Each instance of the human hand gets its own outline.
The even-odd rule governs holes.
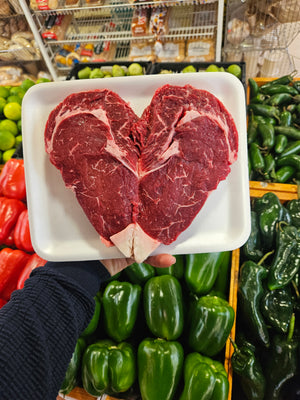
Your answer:
[[[111,259],[101,260],[101,262],[109,272],[112,276],[116,274],[127,267],[135,262],[135,260],[130,258],[120,258],[118,259]],[[175,263],[177,259],[173,256],[168,254],[158,254],[160,255],[152,256],[148,257],[144,262],[151,265],[155,267],[164,268],[168,267]]]

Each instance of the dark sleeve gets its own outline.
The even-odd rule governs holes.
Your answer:
[[[25,284],[24,288],[13,293],[11,299],[0,311],[0,400],[20,399],[25,400],[55,400],[59,390],[78,338],[89,322],[93,314],[95,305],[93,297],[99,289],[101,282],[111,276],[99,261],[90,261],[88,262],[48,263],[43,267],[35,269]]]

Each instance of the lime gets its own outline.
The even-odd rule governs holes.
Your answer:
[[[12,103],[8,103],[4,106],[3,113],[4,114],[6,118],[16,121],[19,121],[17,120],[21,119],[21,106],[19,103],[15,102],[10,102]]]
[[[219,72],[225,72],[225,70],[223,66],[218,68]]]
[[[189,65],[187,66],[180,72],[184,73],[188,73],[197,72],[196,68],[192,65]]]
[[[21,99],[23,98],[26,92],[25,90],[20,87],[12,87],[10,90],[10,96],[16,96],[20,98]]]
[[[0,86],[0,97],[7,98],[9,96],[10,92],[6,87],[2,86]]]
[[[46,78],[39,78],[38,80],[37,78],[36,84],[41,83],[51,82],[51,80]]]
[[[26,91],[31,87],[35,85],[35,82],[28,78],[24,80],[23,80],[20,86],[22,89]]]
[[[104,75],[103,71],[99,68],[94,68],[91,72],[90,77],[91,79],[98,78],[103,78],[104,76]]]
[[[218,66],[214,65],[215,64],[211,64],[206,68],[206,72],[218,72],[219,70]]]
[[[8,150],[4,152],[3,151],[2,158],[3,163],[5,163],[10,159],[11,159],[16,150],[16,148],[13,148]]]
[[[0,113],[4,112],[3,111],[3,109],[6,103],[7,103],[5,98],[1,97],[0,98]]]
[[[21,132],[22,130],[22,124],[21,119],[17,121],[17,123],[18,131]]]
[[[10,131],[6,130],[0,130],[0,150],[5,151],[11,149],[15,144],[15,137]]]
[[[78,72],[77,74],[79,79],[88,79],[90,76],[91,72],[91,68],[87,66],[88,67],[86,67],[79,71]]]
[[[17,123],[13,121],[8,119],[5,119],[0,121],[0,130],[6,130],[10,131],[15,137],[18,133],[18,130]]]
[[[242,75],[242,71],[240,66],[236,64],[232,64],[228,66],[227,71],[228,72],[232,74],[238,78],[240,79]]]
[[[10,95],[9,97],[8,95],[7,101],[8,103],[12,103],[15,102],[20,104],[22,103],[22,99],[19,96],[15,95]]]
[[[2,162],[2,151],[0,151],[0,165]]]
[[[129,65],[128,70],[128,75],[132,76],[133,75],[142,75],[144,74],[142,66],[138,63],[133,63]]]
[[[15,140],[15,146],[17,147],[22,141],[22,135],[17,135],[15,138],[16,142]]]
[[[112,66],[112,70],[111,72],[113,77],[116,77],[125,76],[125,72],[124,69],[120,66],[116,64]]]

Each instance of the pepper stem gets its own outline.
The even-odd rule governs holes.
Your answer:
[[[287,342],[290,342],[292,340],[295,326],[295,313],[293,313],[290,320],[288,334],[287,338]]]
[[[262,265],[263,263],[268,257],[274,253],[274,250],[271,251],[267,253],[258,261],[257,265]]]
[[[233,346],[235,351],[238,352],[239,352],[239,349],[237,345],[233,339],[232,340],[231,336],[229,336],[230,341]]]

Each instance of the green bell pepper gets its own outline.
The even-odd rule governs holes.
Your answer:
[[[284,287],[291,281],[299,269],[300,263],[300,230],[291,225],[285,225],[284,223],[280,223],[278,227],[276,242],[276,250],[274,258],[269,269],[267,285],[269,289],[272,290]]]
[[[86,345],[84,338],[78,338],[73,354],[68,366],[63,383],[61,384],[60,393],[64,395],[68,394],[79,384],[81,372],[81,364],[83,353],[85,349]]]
[[[154,336],[170,340],[176,340],[182,333],[184,325],[183,299],[181,286],[178,280],[173,275],[164,275],[154,277],[147,281],[144,287],[144,313],[147,325]]]
[[[215,293],[219,293],[219,296],[224,298],[228,298],[228,293],[230,281],[230,277],[231,257],[231,251],[225,251],[224,254],[223,259],[219,268],[218,274],[213,286],[212,291],[208,292],[211,294],[213,290]]]
[[[187,355],[184,364],[184,388],[179,400],[228,400],[229,384],[227,374],[223,366],[220,362],[213,360],[198,353],[194,352]]]
[[[227,301],[216,296],[207,295],[199,298],[191,303],[191,317],[189,321],[189,325],[188,332],[189,332],[188,341],[189,345],[193,351],[199,352],[206,356],[212,357],[219,353],[224,347],[233,325],[235,315],[234,310]]]
[[[248,344],[245,340],[238,348],[237,344],[232,341],[234,351],[231,357],[231,363],[233,371],[237,374],[239,382],[243,391],[243,394],[246,396],[247,400],[263,400],[265,395],[266,385],[266,381],[263,372],[262,367],[258,359],[255,354],[255,347],[249,343]]]
[[[101,305],[100,298],[97,296],[94,297],[95,303],[95,308],[93,316],[88,325],[85,329],[81,334],[80,336],[83,337],[89,336],[90,335],[96,331],[98,324],[100,316]]]
[[[132,346],[128,343],[124,342],[117,344],[110,340],[100,340],[87,347],[83,355],[82,364],[82,384],[86,392],[93,396],[98,397],[105,393],[111,395],[126,392],[134,383],[136,379],[136,365],[135,354]]]
[[[207,294],[212,288],[214,284],[218,274],[220,266],[223,260],[224,252],[215,252],[213,253],[192,254],[186,255],[185,281],[188,288],[191,292],[196,294],[200,296]]]
[[[176,263],[166,268],[160,268],[156,267],[155,270],[157,275],[171,275],[180,280],[183,276],[184,272],[184,256],[177,255],[175,256],[176,260]]]
[[[156,272],[154,267],[146,263],[133,263],[133,264],[129,266],[124,270],[130,282],[134,284],[138,284],[142,287],[147,281],[147,280],[154,276],[155,276]]]
[[[246,321],[254,338],[267,347],[270,345],[268,328],[261,312],[260,308],[260,304],[264,291],[262,281],[267,277],[268,271],[260,263],[255,263],[252,261],[246,261],[241,266],[238,285],[238,299],[239,309],[243,320]]]
[[[104,322],[105,329],[110,338],[118,342],[121,342],[127,339],[131,335],[136,322],[140,303],[141,291],[141,287],[138,285],[134,285],[129,282],[111,281],[106,287],[103,293],[102,301]]]
[[[180,380],[183,368],[184,356],[184,351],[182,345],[176,341],[167,341],[163,339],[157,339],[145,338],[139,345],[137,358],[138,362],[138,379],[142,400],[169,400],[173,399]]]

